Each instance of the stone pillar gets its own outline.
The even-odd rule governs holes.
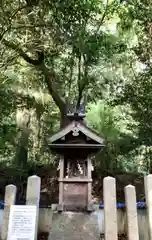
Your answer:
[[[93,209],[91,202],[92,200],[92,175],[91,177],[92,173],[91,175],[92,167],[91,160],[92,159],[88,158],[87,163],[88,167],[87,165],[87,170],[88,184],[88,206],[87,207],[88,211],[92,211]]]
[[[40,195],[40,191],[41,179],[37,176],[32,176],[28,178],[27,188],[26,197],[26,205],[35,205],[37,206],[36,223],[35,236],[35,240],[37,240],[38,221],[39,215],[39,207]]]
[[[116,187],[115,178],[110,177],[106,177],[103,181],[103,185],[104,201],[104,226],[105,240],[116,240],[118,239],[117,234],[117,217],[116,200]]]
[[[125,200],[126,204],[127,220],[127,226],[128,236],[128,240],[139,240],[138,223],[137,215],[136,198],[136,194],[135,187],[131,185],[129,185],[125,187]]]
[[[64,171],[64,157],[61,157],[60,160],[60,164],[59,179],[59,200],[58,211],[62,211],[63,209],[63,185]]]
[[[145,187],[145,194],[146,198],[147,212],[148,223],[149,231],[149,240],[152,240],[152,174],[151,174],[147,176],[146,176],[144,180],[146,181],[144,181]]]
[[[9,222],[10,206],[15,204],[16,196],[16,192],[17,190],[16,186],[12,185],[7,185],[5,189],[5,193],[4,208],[4,212],[3,223],[2,227],[1,238],[2,240],[6,240],[7,238],[8,226]]]

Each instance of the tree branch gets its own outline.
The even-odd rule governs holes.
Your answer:
[[[23,51],[20,47],[20,46],[6,40],[7,39],[2,39],[2,43],[6,46],[10,48],[19,54],[24,60],[33,65],[36,66],[40,65],[43,60],[44,60],[44,55],[43,57],[41,52],[41,57],[39,54],[39,58],[36,60],[29,57],[28,54]]]
[[[65,115],[66,113],[66,105],[64,101],[61,97],[57,91],[57,89],[55,85],[55,80],[57,80],[57,75],[52,69],[51,71],[43,64],[42,64],[38,66],[38,69],[41,70],[44,75],[45,79],[45,81],[47,85],[49,92],[52,97],[54,101],[58,107],[62,115]]]
[[[77,111],[78,109],[79,108],[82,96],[83,89],[83,85],[84,85],[81,80],[81,53],[78,59],[78,79],[77,83],[78,85],[78,98],[76,108]]]
[[[57,75],[52,69],[51,71],[45,66],[44,61],[44,53],[42,52],[38,52],[38,59],[36,60],[29,57],[28,54],[23,51],[20,47],[15,44],[4,39],[3,40],[2,42],[8,47],[12,49],[19,54],[20,58],[21,57],[27,62],[31,64],[36,67],[36,69],[41,71],[43,74],[45,78],[45,81],[47,85],[49,92],[52,97],[54,101],[58,107],[62,115],[66,113],[66,105],[64,101],[62,99],[57,91],[55,84],[55,80],[57,80]]]
[[[27,6],[28,5],[23,5],[23,6],[18,8],[14,11],[9,19],[10,24],[9,25],[7,28],[7,29],[4,30],[0,35],[0,40],[2,40],[3,36],[4,38],[5,33],[9,31],[11,29],[12,25],[12,21],[14,17],[15,17],[18,12],[26,8]]]
[[[11,29],[23,29],[21,28],[26,29],[30,29],[38,27],[45,27],[50,28],[48,27],[52,28],[51,27],[50,23],[42,23],[44,24],[40,23],[42,24],[28,25],[23,24],[22,26],[22,24],[18,25],[15,26],[14,24],[14,26],[12,25]]]
[[[77,103],[76,108],[78,111],[78,107],[79,108],[82,97],[82,95],[86,85],[88,84],[88,66],[87,61],[85,55],[83,55],[84,63],[84,73],[83,80],[81,80],[81,76],[78,77],[78,91],[79,93]],[[78,63],[79,67],[79,76],[80,74],[80,68],[81,62],[79,58],[79,65]]]
[[[107,0],[107,1],[104,13],[103,14],[98,26],[97,27],[95,35],[97,35],[99,30],[100,30],[100,28],[106,16],[106,15],[108,8],[109,0]]]

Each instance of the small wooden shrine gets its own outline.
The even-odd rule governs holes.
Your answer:
[[[58,211],[84,211],[82,210],[92,211],[91,203],[92,197],[92,168],[91,157],[103,149],[104,145],[103,143],[103,139],[85,125],[83,120],[85,116],[84,114],[71,114],[67,115],[69,122],[63,129],[61,129],[56,133],[48,139],[48,143],[51,149],[60,155],[59,170],[59,198]]]

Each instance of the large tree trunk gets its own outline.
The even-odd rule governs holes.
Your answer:
[[[45,64],[43,50],[40,52],[38,52],[38,57],[37,59],[33,59],[17,45],[12,42],[10,42],[3,38],[2,40],[3,44],[12,49],[16,51],[19,55],[21,57],[27,62],[32,65],[40,72],[43,74],[45,81],[46,84],[49,92],[58,108],[59,108],[61,116],[61,121],[60,123],[61,127],[66,125],[68,122],[68,120],[66,116],[67,110],[65,99],[63,99],[58,90],[56,84],[58,81],[59,77],[57,73],[52,69],[47,68]],[[78,93],[79,91],[78,100],[76,105],[76,109],[78,110],[81,100],[83,91],[84,91],[86,83],[85,81],[81,82],[81,76],[80,78],[81,73],[80,71],[78,81]],[[84,76],[85,74],[85,80],[87,79],[88,69],[88,67],[86,63],[85,66],[85,71]]]
[[[59,77],[53,69],[49,69],[45,66],[44,55],[43,50],[42,52],[38,52],[38,59],[33,59],[25,52],[20,47],[16,45],[12,42],[10,42],[3,38],[3,44],[4,44],[8,47],[16,51],[25,61],[34,66],[37,70],[43,74],[45,81],[46,84],[49,92],[58,108],[59,108],[61,118],[60,125],[62,127],[68,124],[69,122],[69,120],[66,115],[67,113],[67,108],[66,104],[65,99],[63,99],[58,90],[56,86],[56,82],[57,82]],[[77,106],[77,108],[80,103],[81,97],[82,97],[82,93],[84,89],[84,83],[81,88],[79,85],[79,98]]]
[[[28,145],[29,137],[30,131],[29,133],[30,116],[30,112],[26,109],[18,109],[17,112],[16,116],[17,126],[19,130],[16,139],[16,152],[14,162],[20,166],[24,167],[25,166],[26,166],[28,159]]]

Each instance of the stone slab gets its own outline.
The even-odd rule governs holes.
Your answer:
[[[53,215],[51,232],[50,232],[48,240],[95,240],[99,240],[100,238],[100,234],[98,226],[98,217],[94,213],[88,214],[90,213],[67,212],[57,213],[59,212],[54,212]]]

